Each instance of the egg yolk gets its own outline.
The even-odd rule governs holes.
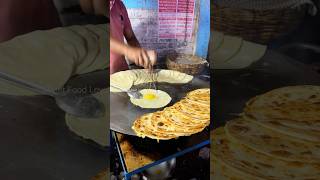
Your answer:
[[[152,100],[156,98],[156,95],[148,93],[149,94],[144,94],[143,98],[147,100]]]

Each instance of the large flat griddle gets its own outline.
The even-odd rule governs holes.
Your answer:
[[[261,58],[258,62],[247,68],[239,70],[214,70],[214,82],[213,91],[215,92],[213,100],[214,106],[214,123],[211,124],[216,127],[222,126],[225,122],[234,118],[240,113],[242,112],[246,102],[251,98],[255,96],[269,91],[276,88],[294,85],[320,85],[320,75],[303,64],[282,54],[269,50],[262,59]]]
[[[156,109],[144,109],[134,105],[130,102],[130,98],[128,97],[126,93],[110,93],[110,129],[117,132],[124,134],[136,136],[134,132],[131,127],[133,123],[138,117],[148,113],[155,112],[164,108]],[[210,88],[210,82],[196,77],[194,77],[192,81],[186,84],[177,84],[161,83],[157,83],[157,89],[162,90],[166,92],[171,96],[172,100],[168,106],[172,105],[178,101],[186,95],[186,93],[199,88]],[[139,89],[149,89],[150,85],[149,82],[145,84],[140,84],[133,87]]]
[[[98,173],[107,169],[109,164],[107,162],[109,158],[108,150],[88,140],[85,140],[71,132],[65,124],[65,113],[59,109],[52,98],[44,96],[23,97],[17,96],[0,95],[0,140],[1,144],[0,153],[0,179],[7,180],[25,179],[58,180],[87,180],[94,176]],[[104,78],[109,74],[108,71],[99,71],[80,76],[74,78],[68,83],[67,87],[78,88],[90,87],[99,88],[107,88],[107,83]]]

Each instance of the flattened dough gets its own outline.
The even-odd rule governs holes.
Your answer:
[[[110,86],[115,86],[120,88],[124,90],[128,90],[134,85],[136,85],[151,82],[151,78],[147,70],[143,69],[139,69],[135,70],[130,70],[122,71],[115,73],[110,76]],[[193,76],[183,73],[177,71],[169,70],[164,70],[162,69],[157,72],[156,77],[157,82],[165,82],[174,84],[178,84],[179,83],[184,84],[189,82],[193,80]],[[121,92],[121,90],[111,87],[110,90],[112,92]]]
[[[109,49],[109,41],[107,35],[108,28],[105,23],[100,25],[72,26],[59,28],[43,31],[36,31],[23,35],[17,37],[9,41],[0,44],[0,71],[10,74],[19,78],[49,88],[47,89],[56,90],[62,87],[68,80],[71,76],[104,69],[109,66],[109,57],[107,49]],[[11,95],[36,95],[38,94],[4,80],[0,79],[0,93]]]
[[[108,129],[109,121],[109,115],[107,114],[106,113],[105,117],[93,119],[81,118],[66,114],[66,123],[69,129],[79,136],[84,138],[85,139],[89,139],[94,141],[102,146],[108,146],[110,145],[109,140],[109,133]],[[105,89],[94,95],[94,96],[104,104],[107,109],[109,109],[109,97],[109,89]]]

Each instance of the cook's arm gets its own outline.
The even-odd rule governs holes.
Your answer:
[[[130,30],[124,31],[124,34],[127,42],[130,46],[137,47],[141,47],[139,42],[136,37],[132,29],[130,27]]]
[[[124,43],[120,42],[111,36],[110,37],[110,49],[111,51],[116,53],[127,57],[129,61],[133,62],[136,64],[145,68],[150,68],[150,65],[153,65],[155,62],[154,58],[155,60],[156,55],[154,51],[148,51],[142,48],[140,48],[140,45],[137,40],[131,40],[130,45],[128,41],[128,45]]]

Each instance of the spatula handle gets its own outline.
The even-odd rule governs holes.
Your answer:
[[[6,73],[0,71],[0,78],[14,83],[15,84],[25,88],[27,88],[33,91],[38,93],[55,97],[58,96],[58,93],[54,92],[51,91],[46,88],[43,87],[37,84],[26,81],[19,78]]]

